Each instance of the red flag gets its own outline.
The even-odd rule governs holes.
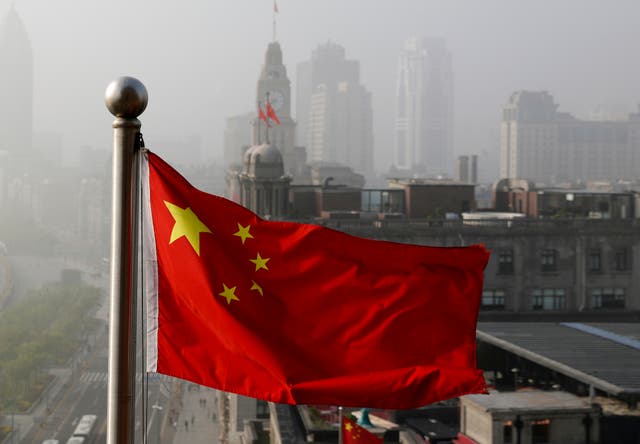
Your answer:
[[[343,444],[382,444],[383,439],[373,434],[365,428],[360,426],[354,421],[343,415],[342,422],[342,430]]]
[[[438,248],[364,239],[316,225],[263,220],[249,210],[228,200],[197,190],[159,157],[148,152],[143,163],[144,207],[145,292],[148,305],[148,371],[166,374],[225,391],[279,403],[300,404],[322,404],[387,408],[410,408],[461,395],[486,391],[482,372],[476,368],[476,326],[484,269],[489,255],[483,246]]]
[[[270,128],[271,126],[268,121],[267,117],[260,106],[259,107],[259,119],[265,122],[267,126],[268,127]]]
[[[271,119],[277,124],[280,125],[280,122],[277,116],[268,99],[267,98],[266,104],[267,116]]]
[[[274,0],[274,11],[275,13],[279,13],[278,7],[276,1]]]

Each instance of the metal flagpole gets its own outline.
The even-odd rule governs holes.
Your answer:
[[[261,118],[260,119],[261,107],[261,103],[262,102],[258,101],[258,118],[257,122],[258,126],[257,133],[257,145],[260,145],[261,143],[261,135],[260,130],[261,132],[261,126],[260,122]]]
[[[265,110],[266,118],[266,130],[265,128],[266,134],[266,144],[270,144],[269,134],[270,122],[269,124],[270,118],[268,111],[269,101],[269,92],[267,92],[266,95],[266,106]]]
[[[338,406],[338,410],[339,428],[338,440],[338,444],[343,444],[343,414],[344,414],[342,406]]]
[[[126,444],[134,442],[134,413],[135,364],[136,304],[135,290],[136,282],[136,241],[137,227],[135,221],[138,210],[137,194],[138,190],[137,157],[137,142],[141,125],[137,117],[145,110],[148,100],[148,94],[144,85],[137,79],[130,77],[120,77],[109,84],[105,93],[105,102],[108,109],[116,118],[113,123],[114,132],[112,190],[112,217],[110,285],[109,356],[107,444]]]

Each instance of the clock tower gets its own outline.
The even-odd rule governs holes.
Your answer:
[[[267,139],[267,130],[269,142],[279,149],[282,154],[285,172],[290,173],[294,170],[295,162],[295,131],[296,123],[291,117],[291,89],[290,84],[283,61],[282,51],[280,45],[276,40],[268,44],[265,59],[257,84],[257,90],[256,103],[259,103],[265,112],[267,96],[280,122],[280,126],[271,120],[271,128],[267,128],[265,123],[257,117],[254,121],[252,136],[253,144],[265,143]]]

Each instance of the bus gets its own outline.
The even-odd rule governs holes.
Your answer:
[[[71,437],[80,437],[84,438],[88,437],[92,430],[94,426],[97,419],[97,415],[84,415],[80,420],[77,425]]]

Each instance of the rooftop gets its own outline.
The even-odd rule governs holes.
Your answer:
[[[492,392],[488,395],[470,395],[464,396],[465,400],[470,401],[483,407],[488,411],[496,412],[506,410],[510,411],[521,410],[525,411],[540,410],[550,410],[591,409],[591,405],[587,399],[581,398],[569,393],[560,391],[520,391],[516,392]]]
[[[548,368],[613,395],[630,395],[634,397],[640,396],[640,345],[637,340],[640,336],[640,323],[535,323],[483,322],[478,325],[478,339],[503,349]]]

